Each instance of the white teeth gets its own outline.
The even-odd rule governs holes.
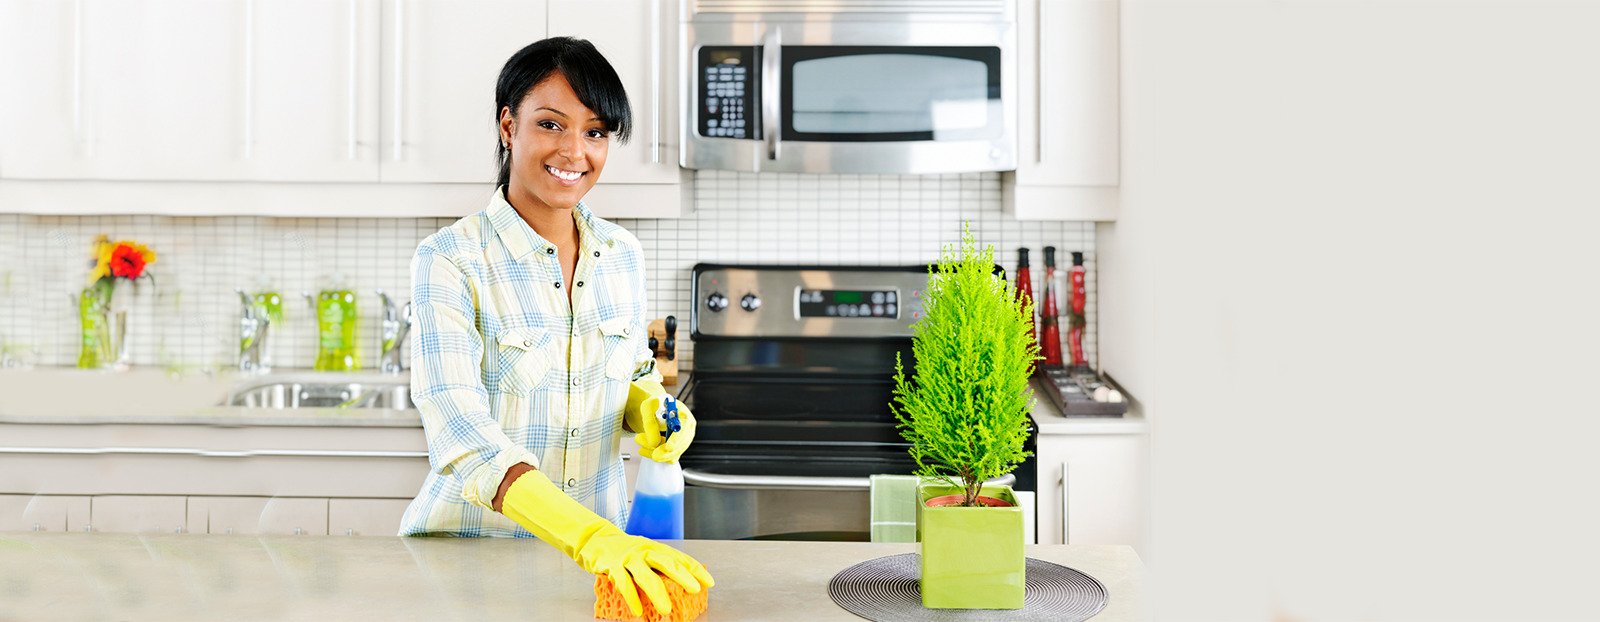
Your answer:
[[[550,166],[547,165],[546,168],[550,173],[566,181],[572,181],[577,179],[582,176],[582,172],[577,172],[567,171]]]

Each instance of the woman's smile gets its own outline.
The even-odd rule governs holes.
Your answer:
[[[576,185],[587,172],[566,170],[550,165],[545,166],[546,171],[556,178],[561,185],[570,187]]]

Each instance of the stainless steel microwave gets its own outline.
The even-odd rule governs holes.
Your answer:
[[[684,0],[681,16],[680,92],[686,94],[680,140],[680,164],[689,169],[823,173],[903,173],[918,174],[1014,170],[1015,166],[1016,122],[1016,0],[831,0],[825,3],[796,0]]]

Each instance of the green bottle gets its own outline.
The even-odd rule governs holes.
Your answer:
[[[78,296],[81,330],[81,347],[77,367],[82,368],[95,369],[107,366],[112,358],[108,316],[109,298],[109,284],[98,283],[82,290]]]
[[[360,369],[357,346],[358,317],[355,293],[346,287],[321,290],[315,300],[318,336],[318,348],[314,369],[321,371],[343,371]]]

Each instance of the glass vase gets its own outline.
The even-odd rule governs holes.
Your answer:
[[[108,319],[109,348],[112,359],[110,366],[115,369],[127,369],[131,363],[131,341],[129,334],[132,324],[131,316],[134,304],[134,290],[130,281],[118,278],[111,290]]]
[[[97,284],[83,289],[78,296],[81,336],[81,348],[77,365],[79,368],[98,369],[110,366],[114,361],[110,331],[110,308],[111,288]]]

